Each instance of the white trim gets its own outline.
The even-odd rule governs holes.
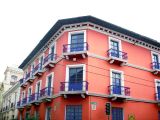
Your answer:
[[[69,82],[69,68],[83,67],[83,81],[87,80],[86,79],[86,65],[84,64],[77,64],[73,65],[66,65],[66,75],[65,82]],[[67,88],[68,84],[69,83],[65,84],[65,91],[68,91],[68,86]],[[86,83],[84,82],[83,82],[83,85],[84,87]],[[83,87],[83,91],[84,90],[86,89]]]
[[[151,54],[152,62],[154,62],[153,59],[153,54],[157,55],[158,57],[158,61],[160,61],[160,56],[157,52],[151,51]]]
[[[112,72],[120,73],[121,75],[121,86],[124,86],[124,72],[119,70],[111,69],[110,70],[110,85],[112,85],[112,78],[113,80],[112,76]],[[124,95],[124,89],[122,92],[122,95]],[[112,95],[112,90],[111,93]]]
[[[51,85],[51,87],[53,87],[54,79],[54,72],[51,73],[46,76],[46,82],[45,87],[48,87],[48,77],[51,76],[52,76]]]
[[[68,44],[71,44],[71,35],[80,33],[84,33],[84,42],[86,42],[86,30],[80,30],[78,31],[74,31],[68,32]],[[70,52],[70,50],[69,48],[67,52]],[[85,50],[84,49],[84,51],[85,51]]]

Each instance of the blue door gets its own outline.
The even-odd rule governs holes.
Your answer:
[[[119,42],[111,40],[111,49],[112,49],[110,54],[111,54],[112,57],[115,57],[120,58],[119,46]]]
[[[82,90],[83,82],[83,67],[78,67],[76,68],[69,68],[69,91],[75,91]]]
[[[112,120],[123,120],[123,109],[122,108],[114,107],[112,109]]]
[[[80,105],[67,105],[66,108],[66,120],[82,120],[82,106]]]
[[[70,52],[81,51],[85,50],[84,49],[84,33],[77,33],[79,34],[75,34],[71,35],[71,41]]]
[[[120,73],[112,72],[112,91],[113,89],[112,93],[114,94],[117,94],[121,95],[121,74]]]

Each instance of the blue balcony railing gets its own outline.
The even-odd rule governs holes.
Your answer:
[[[25,80],[28,81],[29,79],[33,79],[34,78],[33,73],[35,71],[31,71],[26,75]]]
[[[40,97],[47,97],[48,95],[48,97],[53,95],[53,88],[51,87],[46,87],[40,90]]]
[[[72,44],[67,44],[63,45],[63,53],[72,52],[86,51],[88,50],[88,43],[86,42],[82,43],[78,43]]]
[[[48,54],[44,59],[43,65],[49,62],[55,61],[57,57],[57,55],[52,53],[50,54]]]
[[[160,101],[160,93],[156,93],[155,96],[156,96],[156,100],[159,101]]]
[[[87,81],[83,81],[81,82],[61,82],[60,90],[63,91],[88,91],[88,82]]]
[[[23,98],[22,103],[22,105],[26,105],[27,103],[27,97],[25,98]]]
[[[20,85],[22,85],[24,81],[23,77],[22,79],[19,80]]]
[[[18,101],[17,103],[17,107],[20,107],[21,105],[21,101]]]
[[[111,48],[111,50],[110,48],[107,52],[108,57],[112,57],[121,59],[126,60],[128,59],[127,53],[117,50]]]
[[[38,101],[40,96],[40,94],[38,93],[33,93],[30,97],[29,103],[30,102]]]
[[[36,65],[34,69],[34,74],[38,73],[38,72],[42,71],[42,63],[40,63]]]
[[[152,69],[156,69],[160,70],[160,63],[156,62],[152,62],[151,65]]]
[[[114,85],[110,85],[109,87],[108,85],[108,90],[110,95],[115,94],[119,95],[130,96],[130,89],[131,88],[122,86]]]

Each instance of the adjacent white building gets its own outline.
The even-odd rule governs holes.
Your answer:
[[[18,82],[23,76],[23,71],[21,69],[14,67],[7,67],[4,73],[4,79],[0,85],[0,120],[10,120],[14,118],[14,120],[17,116],[16,104],[18,99],[19,99],[20,90],[19,86],[19,82]]]

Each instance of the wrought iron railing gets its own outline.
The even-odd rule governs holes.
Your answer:
[[[88,91],[88,82],[87,81],[83,81],[81,82],[61,82],[60,90],[63,91]]]
[[[72,52],[85,51],[89,50],[88,49],[88,43],[86,42],[81,43],[67,44],[63,45],[63,53]]]
[[[20,85],[22,85],[24,82],[24,78],[23,78],[19,80]]]
[[[121,86],[115,85],[112,85],[108,86],[109,95],[110,94],[115,94],[119,95],[130,96],[130,88],[128,87]]]
[[[156,62],[152,62],[151,65],[152,69],[160,69],[160,63]]]
[[[110,48],[107,52],[108,57],[113,57],[122,59],[127,60],[128,58],[128,56],[126,52],[124,52],[117,50],[111,48],[111,50]]]
[[[29,102],[31,102],[39,100],[39,98],[40,94],[38,93],[33,93],[29,98]]]
[[[53,87],[46,87],[40,90],[40,97],[52,96],[53,94]]]
[[[40,63],[36,65],[34,69],[34,73],[39,72],[37,71],[42,70],[42,63]]]
[[[47,55],[44,59],[43,65],[50,61],[55,61],[57,57],[57,55],[53,53],[51,53]]]

